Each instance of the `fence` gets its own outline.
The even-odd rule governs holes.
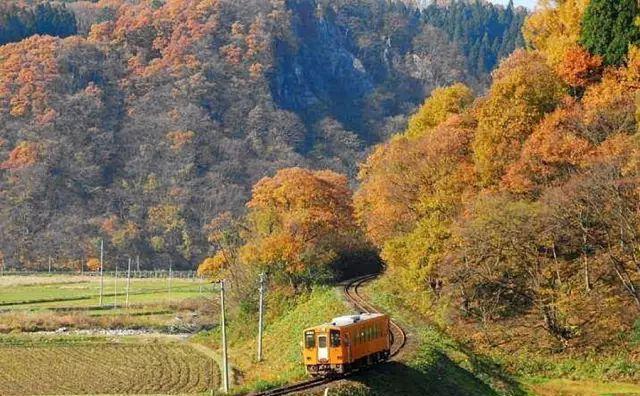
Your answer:
[[[166,270],[131,270],[131,278],[171,278],[188,279],[199,278],[196,271],[190,270],[186,271],[182,270],[174,270],[170,271]],[[82,271],[84,272],[69,270],[54,270],[50,272],[46,270],[37,271],[31,270],[26,270],[8,269],[0,272],[0,276],[4,276],[55,275],[81,275],[93,277],[100,277],[100,271]],[[117,271],[113,270],[104,271],[104,276],[109,277],[115,277]],[[118,277],[126,277],[127,269],[123,268],[124,269],[118,269]]]

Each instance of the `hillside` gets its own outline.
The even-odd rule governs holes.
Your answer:
[[[504,363],[510,369],[529,378],[540,376],[638,381],[640,326],[640,266],[638,260],[640,217],[638,97],[640,85],[640,11],[636,1],[598,0],[576,0],[544,5],[526,21],[523,29],[529,48],[514,51],[492,74],[492,83],[486,94],[476,97],[463,83],[437,90],[410,119],[407,129],[376,148],[362,166],[354,200],[355,216],[389,268],[381,289],[461,342]]]
[[[2,25],[0,55],[0,229],[0,251],[7,268],[43,268],[51,256],[55,268],[69,267],[71,262],[96,257],[100,237],[106,240],[108,268],[127,255],[140,255],[143,267],[192,267],[210,253],[206,226],[221,212],[241,213],[253,182],[286,166],[328,168],[347,174],[353,183],[357,164],[369,147],[405,127],[406,117],[434,88],[462,80],[481,93],[493,64],[521,43],[520,28],[525,15],[522,10],[465,2],[448,9],[431,6],[421,12],[402,3],[379,0],[297,1],[156,0],[152,1],[103,0],[96,3],[84,1],[50,2],[31,1],[7,2],[0,10],[0,20],[13,22]]]

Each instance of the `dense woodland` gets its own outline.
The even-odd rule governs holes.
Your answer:
[[[486,94],[476,96],[471,88],[460,83],[435,90],[408,122],[406,130],[377,145],[361,166],[352,201],[346,178],[332,172],[314,172],[297,168],[282,170],[256,184],[246,217],[230,221],[221,219],[209,233],[218,253],[199,267],[202,273],[238,279],[237,272],[254,280],[257,271],[266,271],[275,283],[296,291],[340,271],[340,262],[374,246],[387,265],[384,286],[417,314],[421,313],[460,338],[493,351],[497,347],[507,351],[543,350],[561,353],[572,351],[637,355],[640,306],[640,60],[639,11],[636,1],[600,0],[567,0],[557,4],[543,3],[539,11],[527,19],[523,30],[530,49],[514,51],[492,74],[492,82]]]
[[[390,268],[389,287],[404,295],[408,303],[466,339],[507,349],[547,347],[557,351],[576,349],[602,351],[614,346],[617,351],[624,350],[640,310],[640,193],[638,161],[640,153],[638,127],[640,76],[640,41],[638,2],[610,0],[568,0],[554,3],[541,2],[541,9],[527,20],[523,30],[530,50],[517,50],[496,69],[488,92],[473,101],[470,89],[460,84],[436,91],[412,117],[406,131],[377,147],[361,168],[355,200],[356,216]]]
[[[519,40],[509,33],[525,15],[521,11],[476,3],[430,6],[421,11],[396,1],[227,1],[209,0],[133,2],[71,2],[79,34],[66,38],[37,35],[0,47],[0,239],[5,267],[38,267],[51,255],[60,264],[95,258],[98,239],[105,238],[112,263],[128,254],[140,254],[145,263],[172,263],[185,267],[200,263],[200,273],[231,280],[233,297],[250,308],[257,272],[267,272],[275,292],[295,293],[327,281],[377,253],[387,265],[386,287],[411,307],[467,341],[508,350],[544,347],[557,352],[638,349],[629,338],[640,309],[640,144],[639,140],[640,36],[637,1],[585,0],[543,1],[521,28],[527,48],[514,50]],[[467,13],[501,21],[479,35],[482,17],[468,19]],[[505,54],[485,90],[483,72]],[[428,93],[429,97],[405,123],[404,116]]]
[[[64,4],[52,3],[19,4],[9,1],[0,3],[0,45],[19,41],[36,34],[43,35],[49,35],[61,37],[66,37],[77,34],[77,24],[75,16],[72,11],[66,8]]]
[[[105,238],[108,268],[132,255],[139,255],[144,267],[192,268],[216,252],[208,239],[209,231],[226,212],[236,217],[246,212],[252,184],[279,169],[294,166],[331,170],[345,174],[348,187],[356,184],[357,165],[370,147],[405,128],[407,116],[433,89],[462,81],[479,93],[486,89],[488,71],[499,57],[509,54],[518,44],[525,10],[477,2],[429,7],[421,11],[405,2],[381,0],[119,0],[48,2],[27,0],[2,2],[0,17],[0,67],[0,263],[6,268],[43,268],[51,258],[54,268],[75,268],[97,257],[100,238]]]

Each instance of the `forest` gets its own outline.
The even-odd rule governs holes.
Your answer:
[[[492,83],[486,94],[474,99],[470,89],[461,84],[435,90],[410,120],[406,130],[376,148],[361,167],[354,201],[355,216],[390,268],[389,286],[403,295],[411,306],[429,314],[453,333],[491,347],[499,345],[506,351],[521,348],[523,338],[535,349],[601,351],[613,346],[618,349],[631,340],[624,334],[637,334],[640,307],[639,216],[638,132],[640,60],[639,11],[636,1],[568,0],[554,5],[542,2],[540,10],[528,18],[522,30],[529,49],[514,51],[492,74]]]
[[[360,166],[355,187],[351,187],[346,176],[330,171],[314,171],[297,168],[283,169],[255,184],[246,215],[236,219],[221,218],[209,232],[216,254],[202,263],[200,273],[232,279],[253,279],[260,270],[267,273],[274,282],[289,290],[304,290],[344,272],[344,263],[371,261],[366,255],[373,249],[387,265],[382,286],[416,314],[421,314],[454,336],[492,352],[498,347],[504,351],[590,352],[597,358],[607,351],[636,354],[640,335],[640,148],[638,117],[640,113],[640,36],[638,4],[633,0],[568,0],[555,5],[545,3],[522,27],[528,49],[517,49],[493,71],[491,85],[482,96],[463,83],[437,88],[408,121],[407,128],[374,147]]]
[[[253,184],[285,167],[328,169],[346,175],[339,183],[351,189],[357,182],[358,164],[373,146],[405,128],[408,116],[434,89],[461,81],[479,95],[488,88],[490,68],[524,42],[520,30],[527,13],[523,8],[459,1],[419,9],[407,2],[381,0],[148,0],[52,1],[4,1],[0,10],[0,109],[0,264],[5,269],[42,269],[52,260],[54,269],[76,268],[97,258],[101,239],[105,241],[107,269],[138,255],[144,268],[192,268],[217,252],[207,237],[221,218],[246,216]]]
[[[251,312],[257,272],[267,273],[273,292],[296,295],[348,273],[357,264],[383,260],[387,269],[382,284],[406,305],[461,340],[509,352],[528,348],[552,351],[636,351],[640,341],[640,154],[638,117],[640,113],[640,14],[636,0],[581,0],[543,1],[531,16],[522,9],[471,2],[432,5],[420,10],[404,3],[373,0],[220,1],[216,0],[70,2],[52,14],[74,12],[77,34],[34,35],[0,46],[0,240],[2,269],[38,269],[52,256],[58,268],[95,260],[99,240],[106,240],[108,266],[137,254],[146,266],[199,267],[200,274],[230,280],[232,297]]]

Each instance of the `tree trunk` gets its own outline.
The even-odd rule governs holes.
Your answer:
[[[545,329],[554,337],[561,342],[564,348],[568,348],[568,342],[574,335],[572,330],[560,324],[557,319],[557,315],[555,310],[552,306],[545,305],[542,309],[543,314],[545,323]]]
[[[636,308],[640,311],[640,291],[629,275],[626,269],[622,263],[614,258],[612,258],[613,264],[614,269],[624,288],[627,292],[633,299],[635,303]]]
[[[585,233],[583,236],[583,253],[584,271],[585,291],[590,292],[592,288],[590,277],[590,273],[589,262],[586,249],[587,241],[587,236]]]

